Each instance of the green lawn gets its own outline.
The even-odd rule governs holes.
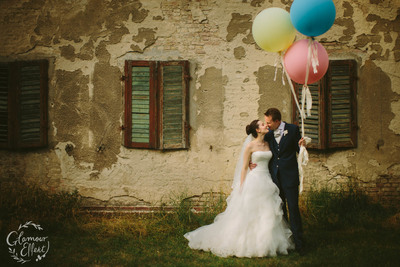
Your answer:
[[[41,266],[204,266],[397,266],[400,261],[400,231],[397,227],[359,228],[354,227],[350,229],[328,230],[307,226],[305,233],[308,250],[306,255],[301,256],[294,252],[273,258],[219,258],[207,252],[190,250],[182,234],[191,227],[184,227],[178,223],[173,215],[158,215],[145,217],[134,215],[117,215],[102,217],[86,215],[81,215],[74,221],[47,226],[51,230],[47,231],[51,244],[51,248],[46,258],[39,262]],[[1,262],[11,264],[16,263],[7,252],[7,248],[4,243],[6,233],[2,231]],[[44,221],[41,226],[46,227],[46,223]],[[25,265],[33,265],[29,263]]]
[[[32,261],[24,264],[23,266],[400,266],[400,235],[399,214],[396,209],[385,209],[356,192],[333,194],[327,191],[314,192],[302,205],[302,210],[307,248],[306,255],[301,256],[294,252],[273,258],[219,258],[207,252],[190,250],[183,234],[205,224],[211,223],[215,215],[225,208],[222,201],[208,205],[204,213],[196,214],[191,213],[191,203],[176,201],[178,207],[172,213],[160,212],[151,215],[123,214],[118,213],[98,215],[79,212],[79,197],[76,193],[68,194],[48,195],[42,191],[16,192],[11,195],[9,190],[0,194],[0,258],[1,266],[22,266],[11,257],[5,240],[9,232],[17,229],[19,225],[31,220],[44,228],[43,233],[49,237],[50,249],[45,258],[36,263]],[[28,192],[31,197],[27,198]]]

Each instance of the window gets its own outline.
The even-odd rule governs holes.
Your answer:
[[[189,127],[188,120],[188,96],[189,74],[189,61],[168,61],[164,62],[152,61],[125,61],[125,110],[124,143],[126,147],[135,148],[162,149],[160,150],[177,149],[187,149],[189,145],[188,134]]]
[[[357,105],[356,101],[357,81],[356,61],[352,60],[336,60],[330,62],[327,72],[321,80],[309,86],[312,96],[313,104],[311,112],[311,116],[304,121],[305,135],[312,138],[312,143],[307,147],[318,149],[343,148],[351,148],[357,146]],[[293,121],[297,124],[301,126],[301,121],[296,107],[294,104],[293,113]],[[302,85],[295,84],[295,88],[301,100]]]
[[[0,63],[0,148],[12,149],[33,148],[43,147],[47,146],[47,103],[48,81],[48,63],[45,59],[38,61]]]

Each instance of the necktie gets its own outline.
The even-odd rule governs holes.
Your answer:
[[[280,129],[276,129],[278,130],[274,131],[274,137],[277,138],[281,136],[281,132]]]

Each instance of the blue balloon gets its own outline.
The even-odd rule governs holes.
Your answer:
[[[334,22],[336,14],[335,6],[332,0],[295,0],[292,5],[290,11],[290,16],[292,23],[297,30],[301,33],[307,36],[313,37],[321,35],[327,31],[331,28]]]

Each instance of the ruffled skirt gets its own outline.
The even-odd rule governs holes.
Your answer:
[[[223,257],[233,256],[240,257],[256,257],[275,256],[278,254],[287,254],[289,249],[294,248],[291,238],[291,232],[284,218],[281,206],[283,202],[279,196],[279,188],[273,183],[268,171],[259,171],[253,170],[248,174],[241,190],[239,187],[234,188],[227,200],[227,207],[225,211],[217,215],[213,223],[209,225],[203,226],[191,232],[186,233],[184,236],[189,242],[189,247],[195,249],[209,251],[218,256]]]

